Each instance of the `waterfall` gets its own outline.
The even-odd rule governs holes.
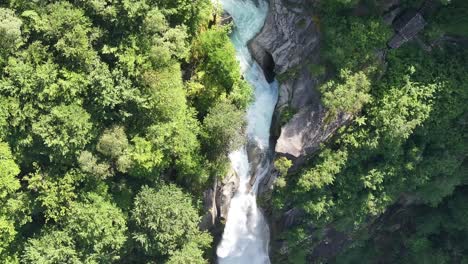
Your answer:
[[[276,81],[271,84],[267,82],[260,66],[252,59],[247,46],[248,41],[254,37],[262,28],[268,11],[268,3],[264,0],[220,0],[223,7],[232,17],[235,24],[231,38],[237,52],[237,56],[244,76],[254,89],[254,100],[247,110],[247,139],[249,143],[241,149],[230,153],[229,157],[233,168],[240,180],[239,188],[231,201],[222,239],[217,249],[218,260],[220,264],[250,263],[255,264],[269,264],[268,246],[270,234],[268,224],[256,203],[256,196],[259,182],[269,171],[269,154],[270,150],[269,143],[271,121],[274,109],[278,96],[278,90]],[[247,154],[250,150],[255,157]],[[250,179],[255,179],[253,186]],[[249,160],[249,156],[255,160]]]

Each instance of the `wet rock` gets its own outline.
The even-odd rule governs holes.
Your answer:
[[[263,149],[258,146],[255,142],[249,142],[247,145],[247,153],[250,164],[250,175],[251,175],[249,183],[252,188],[259,177],[262,179],[258,184],[258,193],[261,193],[263,188],[262,183],[265,179],[265,178],[269,178],[271,165],[268,155],[272,155],[268,149]]]
[[[283,217],[284,219],[283,224],[283,228],[286,229],[290,228],[298,224],[303,216],[304,216],[304,212],[301,210],[297,208],[292,208],[284,213]]]
[[[216,188],[216,192],[215,196],[217,211],[219,215],[218,216],[221,222],[225,222],[227,218],[231,200],[234,195],[239,187],[239,176],[232,169],[228,174],[222,181],[218,181]]]
[[[232,23],[233,21],[233,19],[231,15],[225,11],[224,10],[221,16],[219,24],[220,23],[222,25],[227,25]]]
[[[273,164],[268,164],[269,168],[267,174],[262,180],[259,184],[258,189],[258,196],[265,196],[267,200],[271,200],[271,193],[273,190],[274,184],[278,176],[278,171],[274,170],[274,168]]]
[[[203,194],[203,204],[205,213],[201,220],[200,225],[200,230],[208,230],[216,233],[217,226],[218,228],[220,223],[224,223],[227,219],[228,213],[230,206],[231,200],[237,191],[239,187],[239,179],[238,175],[233,171],[235,170],[230,170],[223,180],[215,180],[212,188],[205,190]]]
[[[295,167],[300,166],[305,157],[311,154],[341,126],[349,120],[350,116],[345,114],[341,115],[335,120],[329,123],[325,122],[326,112],[320,101],[320,93],[316,90],[319,83],[323,81],[323,76],[316,76],[310,69],[310,65],[319,65],[320,59],[319,49],[320,35],[318,27],[314,22],[313,6],[315,1],[307,0],[271,0],[269,13],[262,31],[248,44],[253,56],[267,73],[272,68],[269,56],[273,59],[275,74],[287,74],[288,78],[282,78],[279,88],[279,97],[272,124],[272,136],[277,139],[275,151],[279,154],[293,159]],[[285,109],[296,111],[292,119],[280,128],[281,116]],[[271,184],[274,180],[266,179]]]

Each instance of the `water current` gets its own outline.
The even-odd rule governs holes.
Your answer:
[[[274,109],[278,96],[278,82],[268,83],[259,65],[253,59],[246,44],[262,29],[268,10],[268,3],[264,0],[220,0],[224,10],[232,16],[234,23],[231,39],[236,49],[239,62],[244,76],[254,89],[254,100],[248,109],[246,118],[248,123],[246,135],[249,143],[244,147],[229,154],[232,167],[240,180],[239,188],[233,198],[232,198],[222,239],[217,249],[218,263],[223,264],[270,264],[268,251],[270,234],[268,224],[260,209],[257,205],[256,198],[259,183],[269,171],[269,154],[270,127]],[[249,159],[248,151],[256,154],[255,161]],[[253,183],[250,179],[256,179]]]

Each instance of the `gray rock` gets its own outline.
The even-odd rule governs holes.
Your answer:
[[[385,14],[384,15],[382,18],[385,24],[391,26],[393,22],[395,19],[401,12],[402,11],[400,7],[394,8],[396,9],[391,10]]]
[[[216,193],[215,197],[216,201],[216,205],[218,214],[218,218],[223,222],[227,220],[228,213],[230,205],[231,200],[234,195],[239,187],[239,178],[235,171],[231,170],[225,178],[221,181],[219,181],[216,187]]]
[[[231,200],[234,195],[239,187],[239,178],[233,170],[230,170],[223,180],[215,180],[212,188],[205,190],[203,194],[203,198],[204,214],[199,225],[201,230],[208,230],[216,233],[216,227],[221,223],[225,222],[227,218]]]
[[[220,23],[222,25],[227,25],[232,23],[233,21],[233,20],[232,16],[228,13],[224,11],[223,12],[221,16]]]
[[[281,83],[279,91],[279,97],[276,109],[282,108],[280,107],[288,106],[294,109],[301,109],[309,105],[316,105],[320,103],[320,94],[315,88],[317,87],[318,81],[317,77],[312,76],[308,69],[304,67],[295,78],[292,78]]]
[[[292,159],[299,163],[305,156],[314,152],[319,148],[321,143],[325,141],[340,127],[348,121],[352,117],[348,114],[341,114],[334,120],[327,123],[325,119],[327,111],[319,104],[305,106],[296,114],[293,117],[286,125],[281,128],[281,134],[277,141],[275,151]]]
[[[210,230],[215,226],[218,214],[216,204],[216,181],[214,186],[214,188],[207,189],[203,194],[203,203],[205,215],[202,218],[200,224],[200,229],[204,231],[209,230]]]
[[[271,65],[264,64],[270,61],[267,57],[270,55],[273,59],[275,65],[274,69],[276,73],[283,73],[287,70],[301,63],[319,44],[319,38],[318,29],[314,24],[310,15],[304,8],[308,6],[307,1],[303,0],[290,1],[288,7],[283,0],[270,0],[270,9],[263,29],[249,45],[253,56],[257,60],[264,70],[268,70]]]
[[[268,173],[262,180],[259,184],[258,191],[258,196],[264,195],[268,195],[268,193],[273,191],[274,184],[276,180],[278,177],[278,171],[274,169],[274,165],[273,164],[269,164],[270,167],[269,168]]]
[[[337,119],[330,122],[325,122],[326,112],[320,101],[320,94],[317,90],[317,86],[322,79],[318,76],[313,76],[307,65],[311,63],[318,64],[320,60],[319,48],[320,36],[318,28],[314,23],[311,8],[314,4],[315,0],[271,0],[269,13],[262,31],[248,44],[253,56],[258,61],[266,73],[273,67],[275,73],[282,74],[291,69],[298,74],[287,80],[283,80],[279,87],[279,95],[272,126],[272,137],[278,137],[275,150],[277,154],[286,156],[294,160],[294,167],[300,166],[306,156],[311,154],[341,126],[347,122],[351,116],[342,113]],[[287,124],[280,128],[279,124],[281,112],[288,107],[298,111]],[[272,180],[264,179],[268,182],[273,182]],[[270,65],[272,58],[274,65]]]

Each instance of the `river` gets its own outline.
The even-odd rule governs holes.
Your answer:
[[[271,122],[278,95],[278,82],[268,83],[260,67],[252,58],[247,47],[248,41],[254,37],[262,28],[268,11],[268,3],[264,0],[220,0],[223,9],[231,15],[235,25],[231,35],[231,39],[236,49],[239,62],[244,76],[254,89],[254,100],[247,110],[247,130],[246,134],[248,142],[247,146],[233,152],[229,156],[232,166],[240,180],[239,188],[231,201],[222,239],[217,249],[218,263],[223,264],[269,264],[269,242],[270,236],[268,224],[256,202],[257,191],[259,182],[269,171],[271,152],[269,144]],[[251,179],[255,179],[252,185]],[[255,153],[250,155],[246,153]]]

